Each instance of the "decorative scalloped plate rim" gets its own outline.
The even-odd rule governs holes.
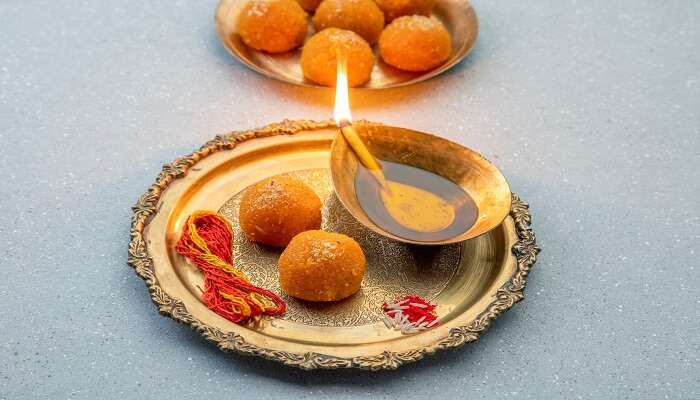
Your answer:
[[[493,320],[524,298],[524,290],[528,274],[540,250],[531,227],[531,220],[527,204],[513,194],[510,215],[514,222],[517,240],[511,249],[517,263],[515,271],[508,281],[498,289],[492,302],[468,324],[451,328],[446,336],[429,345],[399,352],[387,350],[375,355],[348,358],[314,352],[299,353],[266,349],[247,342],[241,334],[234,332],[225,332],[216,327],[203,323],[189,312],[182,301],[167,294],[156,278],[153,260],[143,234],[151,219],[158,211],[158,202],[162,194],[173,181],[186,175],[188,170],[199,161],[215,152],[232,149],[239,143],[258,138],[280,135],[291,135],[306,130],[323,129],[333,127],[333,121],[292,121],[286,120],[280,123],[272,124],[260,129],[218,135],[191,154],[164,165],[154,184],[141,196],[132,208],[133,212],[131,223],[128,263],[145,282],[152,300],[161,314],[191,327],[222,350],[247,355],[255,355],[305,369],[328,368],[358,368],[371,370],[394,369],[405,364],[416,361],[439,350],[455,348],[476,340],[490,325]]]

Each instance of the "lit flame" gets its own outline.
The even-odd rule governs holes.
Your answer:
[[[376,179],[382,188],[390,195],[392,190],[390,189],[382,171],[382,167],[372,155],[352,125],[352,119],[349,101],[349,94],[347,74],[347,60],[345,54],[339,51],[337,57],[336,95],[333,115],[336,123],[342,135],[354,152],[360,161],[370,172]]]
[[[352,119],[349,102],[349,95],[347,73],[347,60],[343,52],[338,52],[337,59],[337,67],[336,90],[334,110],[333,114],[335,122],[340,126],[351,123]]]

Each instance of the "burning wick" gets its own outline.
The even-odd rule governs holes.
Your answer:
[[[371,174],[381,189],[381,199],[386,209],[392,218],[401,225],[418,232],[436,232],[447,228],[455,219],[455,207],[440,196],[419,188],[397,182],[387,181],[381,165],[370,152],[352,125],[352,118],[349,103],[349,93],[347,75],[347,67],[345,55],[339,52],[337,58],[336,92],[334,110],[334,119],[344,138],[348,143],[362,164]]]
[[[336,89],[334,112],[334,119],[340,131],[359,159],[362,164],[369,170],[385,192],[391,194],[391,190],[384,176],[381,166],[371,153],[357,133],[352,124],[352,117],[349,104],[349,95],[347,75],[347,61],[344,53],[338,51],[337,60],[337,66]]]

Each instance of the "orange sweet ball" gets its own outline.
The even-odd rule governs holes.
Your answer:
[[[358,243],[348,236],[316,230],[301,233],[295,236],[281,255],[279,261],[279,278],[281,287],[288,295],[301,299],[311,301],[336,301],[350,296],[359,290],[365,271],[366,260],[363,252]]]
[[[436,3],[436,0],[375,0],[380,9],[384,12],[387,23],[399,17],[409,15],[423,15],[427,16],[430,15]]]
[[[301,67],[305,78],[326,86],[335,86],[337,62],[337,54],[344,53],[347,61],[348,82],[350,86],[357,86],[369,80],[374,64],[374,57],[370,45],[360,36],[352,31],[335,28],[327,28],[312,36],[304,45],[301,56]]]
[[[317,9],[312,21],[316,31],[320,31],[326,28],[332,27],[350,30],[361,36],[370,44],[376,43],[384,26],[384,14],[379,8],[373,0],[323,0]]]
[[[399,17],[386,27],[380,36],[379,45],[380,55],[385,62],[397,68],[408,71],[420,72],[432,69],[445,62],[450,56],[452,51],[451,38],[445,27],[439,22],[424,16],[409,16]]]
[[[314,191],[301,181],[290,177],[278,176],[263,180],[247,189],[242,196],[239,211],[239,221],[242,229],[250,240],[278,247],[286,246],[295,235],[310,229],[319,229],[321,222],[321,201]]]
[[[272,53],[285,52],[296,48],[302,44],[307,32],[307,14],[295,0],[252,0],[243,7],[238,19],[238,31],[243,42],[250,47]]]
[[[296,0],[300,5],[303,9],[309,12],[313,12],[319,5],[321,1],[322,0]]]

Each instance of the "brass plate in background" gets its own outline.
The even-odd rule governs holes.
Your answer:
[[[369,81],[361,88],[378,89],[414,84],[434,77],[449,69],[466,57],[475,44],[478,33],[478,20],[475,11],[468,0],[437,0],[432,17],[442,22],[451,34],[453,51],[449,59],[439,67],[423,73],[416,73],[399,70],[382,62],[375,45],[375,65]],[[286,82],[304,86],[322,86],[304,78],[300,65],[301,48],[286,53],[272,54],[252,49],[243,44],[237,32],[237,20],[241,9],[248,0],[220,0],[215,13],[216,29],[220,40],[229,53],[250,68],[266,76]],[[310,25],[308,37],[313,34],[313,29]]]
[[[527,275],[538,251],[525,203],[514,196],[510,216],[497,228],[475,239],[442,247],[414,247],[389,240],[365,228],[346,212],[333,193],[328,168],[330,147],[335,131],[331,122],[287,121],[257,130],[218,136],[194,153],[166,165],[156,181],[133,208],[129,262],[146,282],[154,302],[161,313],[191,326],[222,349],[260,356],[303,368],[347,368],[390,369],[419,359],[440,349],[452,348],[477,339],[495,317],[522,299]],[[368,255],[367,273],[360,292],[347,300],[327,305],[302,302],[288,297],[279,290],[276,273],[278,250],[246,242],[236,221],[240,191],[261,179],[280,174],[292,175],[309,183],[323,200],[324,229],[344,232],[359,241]],[[202,275],[173,249],[186,219],[194,211],[201,209],[218,210],[232,220],[236,237],[233,245],[236,265],[250,275],[254,283],[273,289],[288,301],[288,312],[280,318],[266,318],[254,326],[234,324],[212,312],[200,300]],[[406,292],[419,294],[437,302],[440,325],[429,331],[407,336],[386,328],[380,320],[379,307],[383,301]]]

